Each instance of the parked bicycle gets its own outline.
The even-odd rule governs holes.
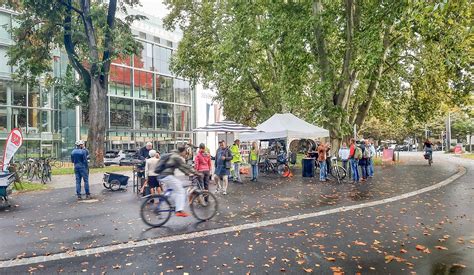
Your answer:
[[[331,160],[331,169],[330,173],[333,177],[337,179],[338,183],[341,183],[347,175],[347,171],[342,166],[338,164],[338,160],[337,157],[332,157]]]
[[[31,158],[26,161],[20,164],[20,170],[22,176],[26,175],[26,178],[30,181],[36,180],[40,180],[44,184],[52,180],[52,174],[51,159],[47,158],[33,159]]]
[[[172,213],[175,212],[175,206],[171,205],[170,198],[174,189],[167,189],[163,194],[147,196],[145,201],[142,204],[140,210],[140,215],[144,223],[152,227],[159,227],[165,224],[170,218]],[[200,221],[208,221],[216,215],[218,208],[218,203],[216,197],[202,186],[198,176],[193,176],[191,183],[187,188],[187,198],[189,199],[190,207],[193,216]]]
[[[269,155],[263,155],[261,160],[259,164],[259,171],[262,173],[267,174],[267,175],[272,173],[275,174],[283,175],[285,172],[289,170],[288,160],[286,157],[285,153],[281,153],[283,154],[278,155],[276,161],[272,161],[268,156]]]

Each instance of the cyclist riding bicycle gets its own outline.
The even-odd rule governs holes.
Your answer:
[[[182,183],[179,179],[174,176],[175,170],[178,169],[188,176],[196,174],[195,170],[190,166],[185,163],[186,149],[185,147],[180,147],[176,150],[167,155],[162,156],[162,158],[156,170],[156,173],[159,174],[158,179],[169,189],[173,189],[172,198],[175,203],[176,211],[176,216],[183,217],[189,216],[189,214],[184,211],[184,207],[186,203],[186,191]]]
[[[433,144],[429,139],[426,139],[425,143],[424,141],[424,149],[425,155],[429,155],[429,159],[431,160],[432,163],[432,157],[433,153],[432,155],[433,149]]]

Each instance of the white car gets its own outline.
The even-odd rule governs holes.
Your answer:
[[[110,150],[112,151],[107,151],[105,152],[104,161],[104,165],[108,166],[111,165],[120,165],[120,161],[124,158],[125,158],[125,152],[124,154],[122,150],[119,151],[117,150]]]

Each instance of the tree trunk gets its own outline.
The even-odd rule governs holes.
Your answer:
[[[340,122],[338,123],[332,124],[329,128],[330,137],[331,151],[331,155],[335,156],[338,151],[342,141],[341,129],[340,124],[341,126]]]
[[[99,77],[93,76],[89,99],[89,122],[87,146],[89,150],[90,155],[91,167],[104,167],[105,140],[106,130],[107,102],[107,89]]]

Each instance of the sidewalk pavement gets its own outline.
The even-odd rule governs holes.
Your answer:
[[[183,218],[173,217],[163,228],[149,229],[139,218],[139,208],[142,201],[131,189],[116,192],[106,191],[95,179],[101,179],[100,174],[91,179],[91,191],[95,200],[78,202],[75,198],[72,176],[64,176],[64,185],[72,187],[31,193],[13,195],[11,199],[14,206],[10,209],[0,210],[0,230],[2,234],[2,241],[0,245],[0,259],[7,259],[67,251],[170,235],[222,227],[300,214],[308,213],[390,197],[422,188],[444,180],[456,172],[458,168],[455,164],[436,159],[433,166],[429,167],[422,157],[409,155],[403,165],[376,167],[376,177],[363,184],[356,185],[348,184],[338,184],[334,181],[322,183],[315,178],[301,178],[296,170],[294,178],[288,179],[274,176],[260,177],[259,182],[251,183],[246,178],[244,184],[230,184],[227,196],[219,195],[219,214],[212,220],[205,223],[197,223],[193,217]]]
[[[75,188],[75,177],[74,173],[69,175],[58,175],[52,176],[52,181],[47,183],[47,186],[53,189],[70,188]],[[89,176],[89,185],[102,184],[104,173],[91,173]],[[132,182],[132,175],[133,177],[132,167],[130,167],[130,171],[116,172],[113,173],[122,174],[130,177],[130,181],[129,184],[133,183]]]

